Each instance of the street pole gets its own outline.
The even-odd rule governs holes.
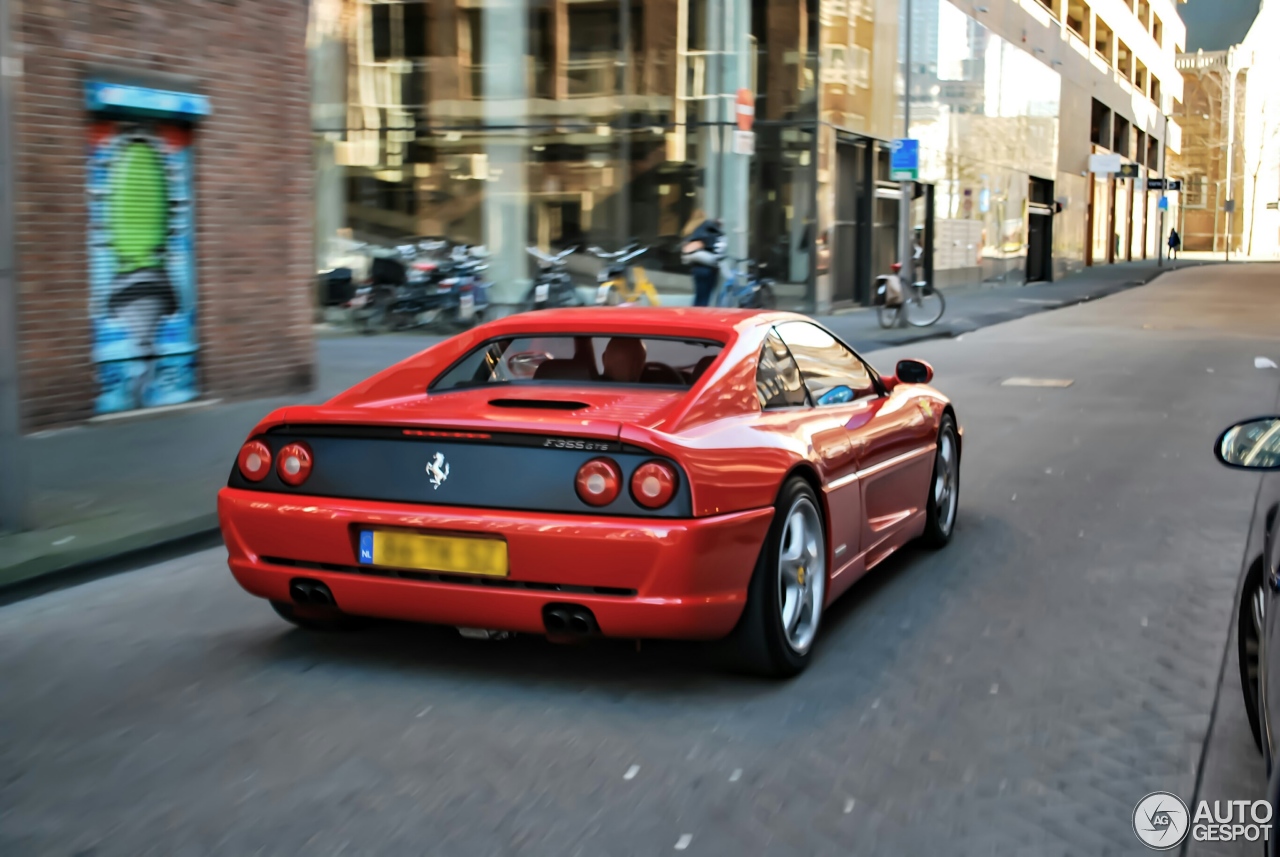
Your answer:
[[[904,293],[914,281],[911,210],[912,194],[912,182],[904,181],[900,183],[901,193],[899,220],[899,260],[902,265],[900,275]],[[910,120],[912,32],[912,19],[913,15],[912,0],[905,0],[905,28],[903,74],[903,140],[909,139],[911,132]],[[898,326],[905,326],[905,315],[898,312]]]
[[[14,82],[20,74],[21,67],[10,46],[9,0],[0,0],[0,531],[17,531],[25,525],[26,509],[25,500],[26,470],[22,444],[18,374],[16,253],[14,240],[13,147]]]
[[[1230,51],[1227,58],[1229,78],[1228,91],[1228,115],[1226,173],[1226,224],[1225,260],[1230,261],[1230,243],[1234,211],[1232,178],[1234,139],[1235,76],[1232,54]]]
[[[620,134],[619,151],[618,228],[619,246],[625,246],[631,239],[630,209],[631,185],[631,154],[630,119],[627,100],[630,93],[627,84],[630,70],[631,15],[630,0],[619,0],[619,31],[620,41],[615,74],[615,85],[618,91],[619,127]]]
[[[1160,163],[1160,199],[1167,207],[1168,201],[1166,166],[1167,159],[1166,153],[1169,119],[1168,114],[1162,111],[1164,122],[1163,134],[1159,151]],[[1157,244],[1158,267],[1162,268],[1164,257],[1163,250],[1165,238],[1165,207],[1159,207],[1159,228]]]

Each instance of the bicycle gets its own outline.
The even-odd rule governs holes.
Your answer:
[[[761,276],[761,269],[765,266],[750,259],[729,257],[730,264],[722,264],[722,272],[724,277],[710,301],[712,306],[754,309],[774,309],[776,305],[776,296],[774,290],[775,280]],[[746,271],[741,270],[745,265]]]
[[[940,291],[930,283],[918,281],[902,289],[901,301],[896,305],[888,305],[889,276],[883,275],[877,278],[875,299],[879,324],[883,328],[902,327],[904,322],[912,327],[927,327],[937,322],[945,311],[945,299]],[[894,264],[893,269],[895,275],[900,268],[900,264]]]
[[[628,305],[643,302],[651,306],[659,306],[661,302],[657,291],[641,266],[634,266],[629,269],[627,263],[647,252],[649,248],[631,244],[611,254],[596,246],[590,246],[589,252],[608,263],[597,277],[598,286],[595,304],[609,306]]]

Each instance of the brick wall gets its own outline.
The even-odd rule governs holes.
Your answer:
[[[26,431],[82,420],[92,415],[97,387],[91,356],[92,333],[88,286],[86,154],[90,116],[85,107],[83,83],[93,69],[183,76],[210,99],[212,111],[195,129],[195,201],[200,380],[202,397],[244,398],[300,391],[311,386],[314,367],[312,335],[312,151],[305,44],[306,2],[294,0],[11,0],[14,50],[24,62],[15,105],[16,226],[22,419]]]

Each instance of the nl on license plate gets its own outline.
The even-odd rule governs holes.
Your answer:
[[[506,542],[498,539],[461,537],[379,530],[364,530],[359,533],[359,564],[446,573],[471,574],[505,577],[509,572]]]

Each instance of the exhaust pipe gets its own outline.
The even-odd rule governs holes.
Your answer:
[[[300,578],[291,581],[289,587],[290,598],[296,603],[301,604],[323,606],[336,606],[336,601],[327,585],[319,581]]]
[[[548,604],[543,609],[544,626],[549,637],[570,638],[579,639],[600,635],[600,630],[593,614],[589,609],[580,605],[568,604]]]

